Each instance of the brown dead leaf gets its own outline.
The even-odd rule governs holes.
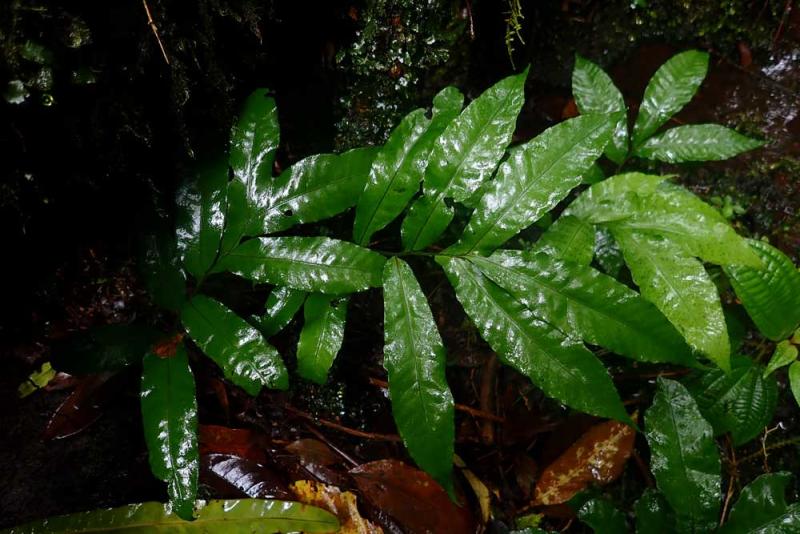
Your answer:
[[[593,426],[543,471],[535,489],[533,505],[552,505],[565,502],[587,486],[591,482],[601,485],[608,484],[620,476],[627,460],[631,455],[635,437],[635,431],[632,427],[616,421],[607,421]]]
[[[318,440],[309,438],[295,440],[284,448],[288,451],[298,456],[304,464],[314,464],[322,466],[329,466],[337,463],[341,460],[332,449],[326,444]]]
[[[350,471],[362,496],[374,506],[390,515],[408,532],[418,533],[453,534],[461,534],[475,531],[474,521],[467,507],[454,504],[440,485],[426,473],[396,460],[380,460],[361,465]]]
[[[112,375],[111,373],[102,373],[88,376],[80,380],[76,388],[58,408],[48,423],[42,436],[43,440],[61,439],[77,434],[95,422],[102,414],[102,404],[106,400],[108,389],[103,387]]]
[[[198,437],[200,454],[205,455],[214,453],[225,454],[242,457],[263,465],[268,462],[267,454],[269,447],[268,439],[262,434],[249,429],[238,429],[215,425],[204,425],[200,424],[198,430]]]
[[[306,480],[299,480],[292,484],[291,488],[298,501],[325,509],[337,516],[341,526],[338,534],[382,534],[383,530],[361,516],[357,507],[357,500],[354,494],[346,491],[342,491],[337,487]]]

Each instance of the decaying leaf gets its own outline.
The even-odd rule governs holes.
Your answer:
[[[40,370],[32,372],[24,382],[19,385],[18,390],[18,398],[24,398],[47,385],[56,375],[56,371],[52,367],[49,361],[42,364]]]
[[[485,484],[467,467],[463,460],[458,455],[454,455],[454,464],[459,468],[472,489],[478,501],[481,513],[481,519],[484,524],[488,522],[491,518],[491,495],[489,490]]]
[[[378,526],[363,518],[358,511],[356,497],[352,492],[342,491],[338,487],[322,484],[314,481],[300,480],[292,484],[291,488],[297,499],[301,502],[325,509],[337,516],[341,525],[338,534],[382,534],[383,530]]]
[[[267,455],[268,445],[266,437],[250,429],[238,429],[215,425],[199,425],[198,432],[199,449],[202,456],[213,453],[228,454],[244,458],[262,464],[267,463]]]
[[[202,456],[200,467],[200,481],[205,484],[214,488],[216,494],[226,497],[235,497],[248,496],[252,498],[292,500],[292,496],[281,476],[265,466],[247,459],[227,454],[212,453]]]
[[[375,507],[386,512],[408,531],[416,533],[457,534],[474,531],[474,521],[467,507],[454,504],[445,491],[432,477],[420,470],[411,467],[397,460],[380,460],[361,465],[350,471],[361,494]]]
[[[111,376],[111,373],[101,373],[95,375],[91,375],[81,380],[75,389],[58,408],[49,421],[42,437],[46,440],[64,438],[76,434],[89,426],[101,416],[102,388]]]
[[[613,481],[621,475],[625,464],[632,452],[636,432],[632,427],[616,421],[608,421],[593,426],[560,456],[542,472],[536,487],[533,504],[538,505],[552,505],[566,502],[592,482],[599,485],[604,485]]]
[[[287,451],[298,456],[304,464],[310,463],[323,466],[328,466],[338,463],[340,459],[329,446],[319,440],[307,438],[297,440],[284,447]]]

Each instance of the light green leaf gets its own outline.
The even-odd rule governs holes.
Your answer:
[[[650,468],[656,480],[658,487],[677,514],[678,531],[709,532],[715,528],[719,514],[721,490],[720,461],[711,425],[703,419],[694,400],[684,386],[675,381],[659,378],[653,403],[645,415],[645,433],[651,452]]]
[[[394,258],[386,262],[383,273],[385,342],[383,366],[387,369],[392,410],[397,427],[410,454],[417,464],[432,476],[452,494],[453,489],[451,476],[454,450],[454,402],[445,377],[446,356],[445,349],[425,297],[410,267],[400,259]]]
[[[738,297],[762,334],[775,342],[788,338],[800,324],[800,273],[790,259],[778,249],[762,241],[748,240],[749,245],[762,261],[762,268],[756,268],[731,265],[725,267],[725,271]]]
[[[708,66],[709,57],[707,53],[695,50],[690,50],[675,55],[662,65],[653,76],[646,87],[634,128],[633,139],[633,147],[638,147],[660,127],[690,101],[705,78]]]
[[[528,69],[521,73],[505,78],[490,88],[468,105],[462,113],[452,121],[438,138],[431,152],[424,178],[425,201],[419,200],[413,206],[403,223],[403,244],[406,249],[419,250],[435,242],[452,219],[452,209],[445,204],[445,198],[452,198],[460,202],[467,201],[494,172],[510,141],[516,125],[516,119],[524,101],[524,87]]]
[[[595,224],[617,221],[629,217],[633,209],[629,202],[622,202],[627,199],[634,199],[639,196],[648,196],[654,194],[662,183],[672,176],[652,175],[636,172],[631,172],[612,176],[591,186],[580,194],[565,210],[564,215],[573,215],[579,218]]]
[[[585,115],[563,122],[550,128],[525,145],[524,149],[516,152],[500,167],[497,176],[481,199],[460,240],[450,249],[451,253],[461,253],[476,250],[482,253],[489,253],[520,231],[533,223],[563,199],[581,181],[581,177],[600,155],[608,142],[613,124],[608,115]]]
[[[267,298],[265,306],[265,311],[259,322],[259,328],[265,337],[271,337],[287,326],[292,319],[303,304],[307,296],[306,292],[281,286],[274,288]]]
[[[577,512],[578,519],[584,523],[591,527],[596,534],[627,534],[629,531],[625,520],[625,516],[609,501],[603,498],[594,498],[589,500],[580,507]]]
[[[169,505],[156,502],[139,503],[108,509],[101,509],[45,519],[10,529],[7,534],[76,534],[94,532],[159,533],[157,532],[188,534],[249,534],[255,532],[335,532],[340,527],[336,517],[325,510],[296,502],[252,499],[197,501],[198,514],[195,520],[189,523],[173,513]]]
[[[763,141],[750,138],[717,124],[705,124],[701,125],[686,125],[670,129],[665,132],[650,138],[636,150],[635,155],[643,158],[671,163],[701,161],[718,161],[731,158],[743,152],[755,149],[764,145]]]
[[[179,187],[176,197],[176,225],[177,249],[183,264],[189,273],[199,279],[204,277],[213,264],[218,254],[225,219],[228,176],[226,161],[219,159],[200,169],[195,178],[187,180]]]
[[[369,179],[357,205],[354,227],[354,241],[363,245],[367,244],[373,233],[384,227],[401,213],[412,197],[417,193],[434,144],[440,135],[459,113],[463,104],[463,95],[454,87],[447,87],[434,97],[433,106],[433,116],[431,120],[425,119],[424,110],[417,110],[408,115],[393,132],[373,163]]]
[[[629,422],[629,418],[606,370],[600,361],[580,343],[564,335],[548,324],[536,318],[530,310],[480,273],[468,260],[438,255],[436,261],[443,266],[460,302],[484,338],[503,361],[528,377],[548,395],[575,409],[599,416]]]
[[[733,357],[731,373],[726,373],[719,369],[713,369],[706,372],[698,372],[685,381],[685,385],[695,399],[704,418],[714,427],[715,436],[730,432],[734,446],[738,447],[747,443],[760,434],[772,421],[777,403],[778,391],[774,377],[764,378],[762,367],[753,364],[750,358],[741,356]]]
[[[606,177],[606,176],[602,168],[596,163],[595,163],[582,175],[581,179],[581,183],[585,184],[590,185],[603,181]]]
[[[730,370],[730,347],[726,324],[716,287],[701,263],[680,247],[665,239],[612,226],[611,230],[622,251],[635,283],[639,286],[642,296],[654,304],[683,335],[689,345],[704,354],[724,370]]]
[[[257,396],[263,386],[275,389],[288,389],[288,375],[284,364],[277,350],[266,342],[260,333],[248,323],[219,302],[202,295],[197,295],[182,309],[181,320],[189,335],[202,351],[221,367],[226,378],[243,389],[252,396]]]
[[[329,294],[345,294],[364,290],[370,287],[380,287],[382,270],[385,258],[380,254],[347,242],[323,237],[267,237],[246,241],[219,262],[216,271],[226,270],[257,282],[284,286],[309,292],[317,292]]]
[[[193,517],[193,509],[197,491],[198,470],[197,425],[197,410],[194,381],[184,345],[180,343],[174,356],[163,358],[151,353],[144,356],[141,386],[141,406],[145,440],[147,445],[151,470],[157,478],[167,483],[167,490],[173,510],[180,518],[188,520]]]
[[[527,255],[517,251],[501,250],[486,258],[475,256],[469,258],[482,272],[528,308],[534,315],[565,333],[640,361],[669,362],[691,366],[695,363],[690,351],[677,332],[655,307],[626,286],[590,267],[560,260],[546,254]]]
[[[790,388],[793,395],[798,405],[800,405],[800,361],[795,361],[789,366],[788,375]]]
[[[269,188],[272,177],[272,166],[280,138],[277,108],[275,101],[269,94],[269,89],[260,88],[251,93],[244,103],[238,120],[232,129],[229,163],[233,171],[234,179],[243,184],[246,195],[254,207],[261,205],[259,200]]]
[[[636,502],[634,508],[634,513],[636,520],[636,530],[637,534],[673,534],[675,531],[675,519],[674,514],[663,495],[655,489],[647,488]]]
[[[561,216],[553,225],[548,228],[534,245],[532,253],[544,252],[556,258],[582,265],[589,265],[593,259],[594,251],[595,236],[593,227],[586,222],[573,216]]]
[[[789,534],[800,531],[800,504],[787,505],[785,498],[786,488],[792,476],[789,472],[774,473],[762,474],[743,489],[739,498],[732,508],[728,520],[719,532],[723,534],[741,534],[764,533],[777,534],[782,533]]]
[[[425,110],[417,109],[406,116],[393,131],[373,162],[366,185],[358,200],[353,230],[353,240],[359,245],[367,245],[372,235],[385,226],[401,213],[411,198],[417,193],[422,175],[419,163],[414,157],[419,151],[417,146],[431,122],[425,116]]]
[[[619,114],[619,118],[615,125],[611,141],[605,150],[605,154],[614,162],[619,164],[624,160],[628,153],[627,109],[622,95],[609,76],[597,65],[579,55],[576,54],[572,78],[572,89],[576,104],[581,114]]]
[[[294,164],[273,181],[267,197],[260,199],[263,220],[259,233],[274,233],[291,227],[297,224],[314,222],[332,217],[355,205],[359,195],[364,188],[377,148],[368,147],[354,149],[341,154],[319,154],[308,157]]]
[[[798,348],[788,340],[784,340],[777,344],[774,352],[764,371],[764,375],[765,377],[771,374],[778,369],[788,365],[797,360],[798,354]]]
[[[298,372],[301,377],[323,385],[326,381],[329,370],[342,345],[348,302],[346,298],[334,303],[332,296],[316,293],[308,296],[304,305],[304,325],[300,335],[297,351]]]

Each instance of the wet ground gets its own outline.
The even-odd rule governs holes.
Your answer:
[[[19,400],[15,389],[33,369],[51,356],[51,346],[69,331],[153,313],[143,296],[132,263],[132,223],[113,213],[136,214],[126,197],[145,205],[149,188],[169,191],[189,154],[224,138],[234,101],[254,86],[272,83],[287,71],[297,77],[273,85],[286,99],[280,116],[285,133],[280,158],[286,164],[310,152],[352,142],[344,133],[374,112],[375,95],[358,93],[359,108],[343,113],[336,108],[358,82],[338,80],[333,58],[352,41],[365,9],[353,11],[344,3],[302,23],[298,13],[249,11],[245,1],[213,35],[246,47],[266,38],[271,51],[281,43],[260,34],[266,27],[257,17],[274,17],[268,28],[288,25],[284,35],[303,30],[323,35],[303,49],[304,67],[288,67],[289,60],[262,60],[258,65],[277,70],[266,76],[227,57],[215,58],[238,66],[209,73],[212,83],[226,85],[227,120],[216,115],[204,132],[200,110],[170,111],[168,133],[148,132],[182,87],[177,78],[168,78],[147,32],[132,33],[132,53],[150,43],[146,67],[162,73],[137,78],[120,67],[114,77],[130,76],[134,87],[150,87],[144,98],[166,98],[166,103],[142,106],[130,92],[121,106],[90,105],[94,122],[60,132],[73,136],[68,144],[85,144],[87,164],[69,159],[69,183],[89,195],[69,207],[70,193],[54,186],[54,168],[41,164],[27,183],[25,160],[8,170],[9,178],[23,184],[11,192],[23,199],[14,205],[5,195],[3,207],[18,209],[9,220],[23,222],[23,231],[12,236],[13,250],[34,252],[28,259],[15,257],[14,277],[22,277],[4,310],[0,348],[0,476],[7,489],[0,495],[0,528],[32,518],[135,501],[164,498],[163,486],[151,477],[140,430],[136,372],[119,377],[115,394],[103,404],[99,420],[71,438],[45,442],[40,438],[49,418],[70,391],[41,391]],[[575,50],[606,66],[634,110],[650,75],[669,55],[692,44],[712,52],[710,74],[694,101],[674,119],[677,123],[719,122],[768,139],[766,148],[727,163],[680,167],[681,181],[719,206],[734,208],[734,222],[743,233],[764,237],[800,260],[800,9],[790,2],[766,3],[766,12],[752,16],[752,28],[709,26],[714,16],[677,10],[686,23],[658,32],[661,2],[653,2],[652,11],[633,12],[628,5],[601,7],[595,2],[566,2],[528,9],[526,45],[517,44],[516,65],[531,61],[532,73],[516,140],[525,140],[571,113],[569,85],[570,58]],[[457,450],[477,475],[499,494],[504,516],[512,517],[525,510],[538,464],[552,459],[593,421],[587,417],[570,417],[514,372],[498,366],[490,351],[464,319],[439,271],[414,264],[440,325],[452,361],[447,374],[457,402],[493,416],[457,413]],[[326,387],[299,384],[287,394],[266,393],[253,402],[228,386],[220,396],[219,372],[204,360],[195,361],[201,423],[257,428],[277,443],[320,436],[359,461],[406,457],[398,443],[384,437],[395,434],[381,380],[382,333],[374,321],[362,318],[381,316],[380,294],[369,291],[352,299],[344,347]],[[460,85],[472,96],[510,70],[503,41],[504,21],[497,11],[478,2],[453,2],[453,20],[441,23],[451,37],[449,58],[431,62],[415,85],[420,101],[445,82]],[[800,436],[800,417],[784,386],[770,443]],[[616,373],[617,384],[625,400],[648,402],[648,374]],[[86,94],[58,100],[55,108],[37,108],[30,113],[43,116],[71,102],[83,110],[90,99],[107,99],[120,85],[107,81]],[[27,143],[58,143],[58,139],[13,125],[27,115],[4,107],[18,151]],[[623,501],[632,500],[649,481],[633,461],[617,488]],[[737,454],[751,459],[740,467],[745,480],[766,469],[758,440]],[[797,471],[797,445],[771,450],[767,467]],[[96,125],[115,131],[121,147],[137,147],[131,154],[88,137],[87,130]],[[166,41],[191,40],[192,23],[165,21]],[[290,362],[299,327],[296,322],[273,341]],[[191,70],[190,55],[203,64],[202,55],[222,45],[210,39],[196,44],[178,68]],[[60,118],[39,117],[41,124],[81,118],[66,110]],[[55,226],[53,252],[48,254],[47,224]],[[100,25],[86,15],[96,40],[103,41]],[[192,94],[207,90],[189,73]],[[122,194],[107,178],[113,173],[126,187]],[[36,276],[22,276],[33,257]],[[642,17],[611,24],[618,14]],[[61,217],[77,237],[57,228]],[[155,158],[151,165],[134,164],[133,158]],[[354,79],[368,80],[377,74],[361,71]],[[413,105],[418,98],[406,96],[399,107]],[[89,148],[110,151],[92,159]],[[235,40],[231,35],[246,27],[252,30]],[[98,230],[106,218],[111,222],[108,231]],[[30,197],[41,205],[28,212]],[[49,196],[58,207],[42,207]],[[104,110],[118,115],[105,121]],[[642,32],[629,39],[637,25]],[[380,98],[388,98],[381,83]]]

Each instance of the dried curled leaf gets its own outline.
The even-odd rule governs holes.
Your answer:
[[[292,484],[291,488],[300,502],[325,509],[336,515],[340,522],[341,526],[337,533],[342,534],[383,534],[382,528],[363,518],[358,511],[356,497],[353,493],[341,490],[333,486],[322,484],[314,481],[300,480]]]
[[[551,464],[543,472],[536,486],[534,497],[534,505],[552,505],[566,502],[592,482],[602,486],[612,482],[620,476],[627,460],[632,452],[635,436],[635,431],[632,427],[616,421],[609,421],[593,426]]]

